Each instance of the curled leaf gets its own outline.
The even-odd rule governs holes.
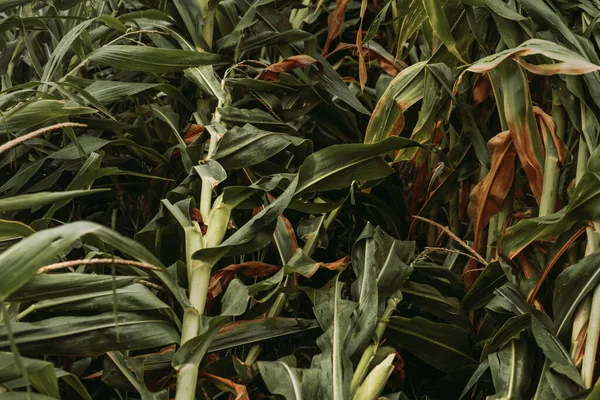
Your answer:
[[[539,75],[552,75],[556,74],[579,75],[588,73],[600,70],[600,66],[593,64],[578,54],[558,44],[546,40],[538,39],[531,39],[514,48],[505,50],[501,52],[485,57],[479,60],[466,69],[466,71],[481,73],[489,71],[495,68],[503,61],[510,58],[517,62],[529,71]],[[559,62],[549,64],[532,64],[524,60],[522,57],[540,54]]]
[[[336,37],[340,35],[342,27],[344,20],[344,16],[346,8],[350,2],[350,0],[336,0],[336,7],[334,11],[329,15],[328,20],[328,29],[326,41],[321,54],[326,54],[332,42]]]
[[[488,141],[488,149],[491,160],[491,167],[489,172],[484,179],[477,184],[471,192],[468,210],[469,217],[474,221],[475,236],[478,237],[481,230],[489,221],[491,217],[499,211],[500,206],[512,184],[514,176],[514,164],[516,153],[509,130],[498,134]]]
[[[279,77],[279,73],[292,71],[294,69],[302,67],[313,64],[319,62],[315,59],[307,55],[296,55],[287,58],[279,62],[270,65],[266,67],[265,71],[262,76],[262,79],[268,81],[276,81]],[[319,67],[322,72],[323,69],[323,65],[319,63]]]
[[[489,221],[499,210],[501,205],[512,185],[514,177],[514,168],[516,155],[516,151],[513,145],[512,139],[509,130],[498,134],[488,141],[488,149],[491,160],[491,167],[487,175],[471,191],[468,209],[469,218],[473,221],[474,231],[474,248],[477,248],[483,228],[487,225]],[[465,275],[465,280],[472,284],[476,277],[472,274]],[[465,270],[467,271],[475,267],[474,262],[469,262]]]

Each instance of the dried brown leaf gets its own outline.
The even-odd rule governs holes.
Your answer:
[[[477,184],[471,192],[469,199],[468,213],[469,217],[473,222],[474,232],[474,238],[473,247],[477,250],[483,228],[487,225],[489,221],[499,210],[506,196],[512,185],[514,179],[514,175],[516,152],[510,131],[505,131],[498,134],[488,141],[488,149],[490,156],[491,164],[490,169],[486,177]],[[465,275],[465,283],[467,287],[470,287],[476,278],[476,274]],[[465,268],[465,273],[474,268],[476,263],[469,262]]]
[[[230,388],[232,393],[235,395],[234,400],[250,400],[249,394],[245,385],[241,385],[236,383],[231,380],[226,379],[200,370],[199,377],[206,378],[220,383]]]
[[[262,80],[269,81],[275,81],[279,79],[279,73],[292,71],[294,69],[310,65],[318,62],[319,67],[322,72],[323,66],[315,59],[307,55],[295,55],[287,58],[277,63],[272,64],[266,67],[264,72],[261,77]]]
[[[325,44],[322,51],[322,54],[326,54],[333,40],[340,35],[344,20],[345,11],[347,6],[350,2],[350,0],[336,0],[336,7],[333,12],[329,15],[328,20],[328,32]]]
[[[475,105],[482,103],[489,95],[492,91],[492,86],[487,74],[482,74],[477,76],[475,80],[473,88],[472,93],[473,100]]]
[[[204,131],[204,126],[200,124],[191,124],[187,131],[186,132],[183,139],[187,146],[188,145],[190,144],[199,137]]]
[[[476,249],[479,236],[481,231],[489,221],[491,217],[497,213],[512,184],[514,177],[514,164],[516,153],[509,130],[498,134],[488,141],[488,149],[491,161],[491,166],[489,171],[485,178],[476,185],[471,192],[470,197],[470,202],[468,208],[468,214],[474,225],[475,237],[474,246]]]

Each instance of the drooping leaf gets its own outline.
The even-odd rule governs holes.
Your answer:
[[[227,131],[220,143],[215,158],[226,169],[237,169],[257,164],[269,158],[283,150],[291,146],[298,147],[308,145],[307,140],[283,133],[266,131],[256,128],[250,124],[247,124],[242,127],[234,127]]]
[[[600,66],[593,64],[578,54],[558,44],[542,39],[531,39],[524,42],[514,49],[508,49],[481,59],[469,66],[466,70],[477,73],[483,73],[497,67],[500,63],[509,58],[512,58],[528,70],[536,74],[541,75],[566,74],[579,75],[599,70]],[[518,57],[523,56],[535,55],[533,54],[541,54],[558,62],[550,64],[542,64],[538,65],[532,64]]]
[[[4,212],[27,209],[33,208],[54,203],[58,201],[70,200],[77,197],[95,194],[107,191],[110,189],[91,189],[89,190],[78,190],[59,192],[41,192],[33,194],[29,194],[0,199],[0,212]]]
[[[67,107],[64,102],[53,100],[39,100],[26,102],[19,105],[0,115],[0,134],[5,134],[20,131],[18,130],[29,128],[43,122],[65,116],[71,116],[95,113],[95,109],[84,107]]]
[[[263,31],[251,37],[245,38],[240,41],[239,48],[241,50],[251,50],[268,46],[296,43],[312,39],[314,37],[311,33],[301,30],[295,29],[291,29],[284,32]]]
[[[0,220],[0,240],[24,237],[28,236],[35,232],[32,228],[27,225],[17,221],[4,220]]]
[[[494,297],[494,290],[506,283],[507,279],[499,262],[493,262],[495,263],[490,263],[478,277],[461,301],[462,305],[466,312],[469,312],[484,306]]]
[[[297,193],[327,189],[329,190],[347,187],[354,181],[367,179],[373,180],[385,177],[391,173],[391,169],[380,156],[399,149],[418,146],[415,142],[408,139],[396,137],[390,137],[383,141],[372,144],[347,144],[330,146],[313,154],[306,159],[299,171],[299,180]]]
[[[55,317],[36,322],[20,322],[11,324],[15,342],[22,354],[40,354],[88,356],[113,350],[132,349],[145,349],[163,346],[178,342],[179,334],[173,322],[157,313],[138,312],[134,313],[128,312],[119,313],[115,319],[113,312],[89,316]],[[8,348],[9,341],[5,324],[0,329],[0,348]],[[119,337],[117,341],[116,330],[118,330]]]
[[[449,324],[435,323],[420,317],[409,318],[399,317],[392,317],[388,326],[390,333],[387,337],[392,342],[403,345],[406,349],[434,367],[446,372],[450,372],[457,368],[475,364],[473,359],[470,341],[468,332]]]
[[[166,84],[131,82],[100,80],[96,80],[84,89],[88,94],[104,105],[110,105],[123,98],[136,95],[152,89],[164,92],[178,99],[184,104],[188,104],[187,100],[181,94],[176,88],[170,85]]]
[[[434,315],[443,320],[468,331],[470,328],[470,323],[466,314],[461,308],[460,302],[455,298],[444,296],[437,290],[431,286],[414,282],[408,282],[402,289],[403,298],[407,301],[420,308],[424,312]]]
[[[370,120],[365,134],[364,143],[373,143],[381,141],[391,136],[398,136],[401,132],[404,126],[404,120],[403,113],[412,105],[421,99],[423,95],[424,70],[426,63],[422,62],[413,65],[405,69],[395,77],[377,103]]]
[[[61,274],[45,274],[35,275],[23,286],[8,297],[7,301],[12,302],[33,302],[45,300],[51,300],[61,296],[74,296],[87,294],[121,288],[132,284],[137,278],[134,276],[118,276],[78,273],[63,273]]]
[[[147,262],[153,265],[161,266],[160,262],[141,245],[109,229],[97,224],[85,221],[80,221],[54,228],[39,231],[29,236],[0,254],[0,264],[4,266],[0,271],[0,299],[5,300],[13,293],[26,284],[39,268],[49,263],[68,249],[74,241],[88,234],[94,234],[111,245],[126,253],[136,257],[142,261]]]
[[[291,335],[318,328],[318,323],[314,320],[307,320],[291,318],[278,317],[255,320],[234,321],[224,325],[213,340],[208,351],[212,352],[224,350],[244,345],[255,343],[274,338]]]
[[[140,284],[134,284],[119,289],[100,291],[95,291],[88,293],[69,296],[62,296],[40,301],[29,306],[26,310],[28,313],[45,309],[55,311],[82,312],[108,312],[113,311],[115,307],[120,312],[128,311],[132,312],[150,310],[164,310],[168,315],[170,310],[168,305],[157,298],[151,291]]]
[[[0,394],[0,397],[4,400],[58,400],[54,397],[51,397],[43,394],[35,393],[28,393],[13,391],[15,392],[7,392]]]
[[[125,45],[110,45],[98,49],[89,55],[88,59],[99,64],[127,70],[133,70],[145,72],[173,72],[182,71],[188,68],[206,65],[212,65],[220,61],[220,56],[211,53],[199,52],[184,50],[148,47]]]

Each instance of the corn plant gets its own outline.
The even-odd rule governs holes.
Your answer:
[[[392,0],[388,1],[224,0],[140,0],[136,1],[0,0],[0,397],[31,400],[70,398],[359,400],[394,399],[595,399],[599,372],[596,366],[600,333],[599,139],[600,81],[600,4],[595,0]]]

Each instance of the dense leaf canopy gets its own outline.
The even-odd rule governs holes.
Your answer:
[[[600,335],[600,149],[600,29],[598,0],[335,0],[136,0],[132,1],[0,0],[0,397],[8,399],[221,399],[354,400],[399,399],[594,399],[599,372],[595,367]]]

